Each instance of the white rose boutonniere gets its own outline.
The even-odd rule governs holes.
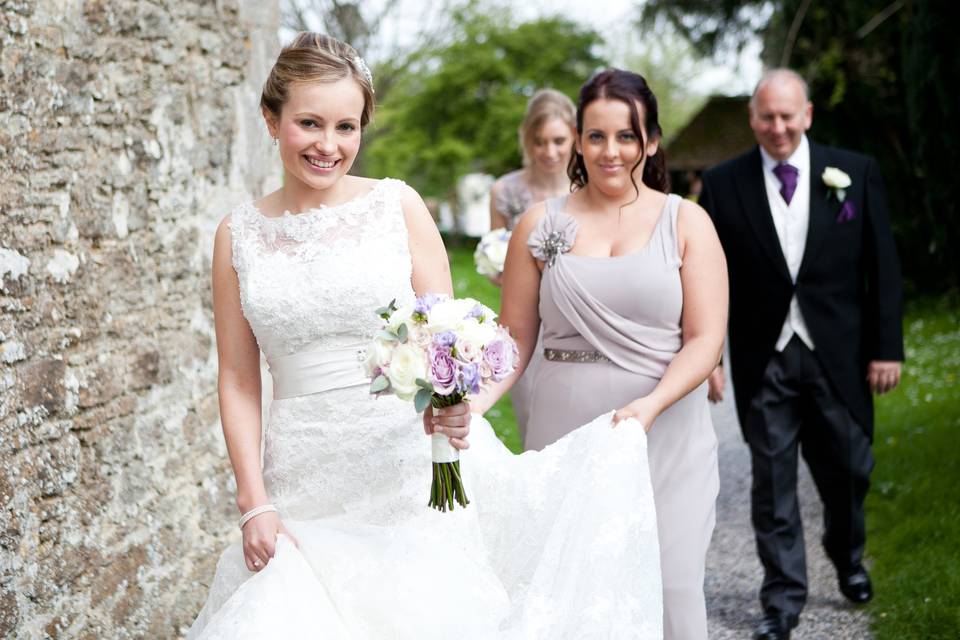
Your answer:
[[[842,205],[836,219],[836,223],[851,222],[856,216],[856,210],[852,201],[846,201],[846,189],[851,186],[852,180],[848,174],[841,170],[835,167],[826,167],[823,172],[822,179],[825,185],[831,190],[832,194],[836,199]]]
[[[826,167],[823,172],[822,177],[823,182],[828,188],[832,189],[837,200],[842,203],[845,199],[846,194],[845,191],[852,183],[850,176],[843,171],[835,167]]]

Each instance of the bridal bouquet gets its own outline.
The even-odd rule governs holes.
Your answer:
[[[367,374],[371,379],[371,394],[392,394],[403,400],[412,401],[418,413],[430,405],[436,408],[452,406],[463,401],[489,383],[503,380],[514,370],[517,358],[517,347],[507,331],[495,322],[496,314],[489,308],[470,298],[456,299],[445,295],[427,294],[416,299],[415,304],[397,308],[395,301],[376,311],[385,322],[369,347],[365,365]],[[458,451],[443,434],[432,434],[433,478],[429,506],[442,511],[454,510],[454,500],[464,508],[468,503],[461,478]]]
[[[477,272],[482,275],[490,277],[496,276],[503,272],[507,250],[511,234],[509,230],[502,228],[491,231],[482,236],[474,252],[474,258]]]

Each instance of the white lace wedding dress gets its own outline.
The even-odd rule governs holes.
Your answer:
[[[400,199],[401,182],[383,179],[367,195],[342,205],[268,219],[249,203],[237,208],[231,218],[234,264],[239,277],[243,310],[271,367],[275,390],[265,432],[264,475],[267,491],[300,547],[281,536],[275,557],[257,574],[247,571],[238,542],[221,555],[206,603],[187,638],[237,640],[250,638],[397,639],[641,639],[662,637],[661,589],[655,515],[643,430],[634,422],[610,429],[610,414],[602,416],[540,452],[515,455],[506,450],[483,417],[473,416],[469,449],[460,457],[470,506],[443,514],[426,507],[431,475],[430,444],[411,405],[391,397],[372,398],[360,367],[363,346],[380,326],[374,310],[396,297],[400,303],[412,300],[411,263]]]

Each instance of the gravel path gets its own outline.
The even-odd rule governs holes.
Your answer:
[[[756,552],[750,517],[750,492],[751,476],[749,451],[741,435],[732,400],[732,390],[728,387],[723,403],[713,407],[712,413],[719,444],[720,489],[717,525],[708,555],[705,585],[711,640],[749,639],[761,616],[758,592],[762,577],[762,571]],[[790,637],[794,640],[859,640],[871,638],[866,611],[849,605],[838,589],[834,570],[819,542],[822,532],[822,513],[818,495],[805,464],[801,462],[800,481],[801,514],[805,529],[809,591],[808,600],[799,624]]]

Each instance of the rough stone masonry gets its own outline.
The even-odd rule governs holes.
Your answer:
[[[248,0],[0,0],[0,457],[0,638],[172,638],[182,633],[200,607],[218,554],[234,528],[235,507],[218,419],[215,389],[216,361],[209,288],[209,265],[214,227],[232,205],[264,190],[277,173],[257,109],[260,84],[277,50],[277,3]]]

